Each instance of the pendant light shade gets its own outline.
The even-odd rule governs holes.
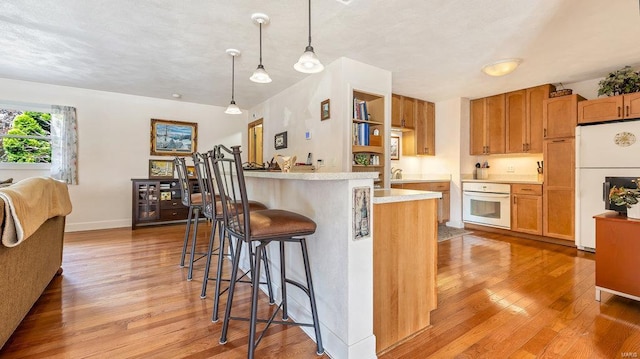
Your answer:
[[[226,49],[226,53],[232,56],[232,86],[231,101],[229,105],[225,111],[226,114],[241,114],[242,112],[236,104],[234,98],[234,89],[235,67],[235,57],[240,55],[240,51],[235,49]]]
[[[256,13],[251,16],[253,22],[259,24],[260,34],[260,56],[259,65],[250,78],[251,81],[258,83],[268,83],[273,82],[269,75],[264,68],[262,61],[262,24],[266,25],[269,21],[269,17],[265,14],[260,13]]]
[[[317,57],[311,44],[311,0],[308,1],[309,7],[309,21],[308,44],[304,52],[301,56],[296,64],[294,64],[294,69],[300,72],[307,73],[317,73],[323,71],[324,67]]]

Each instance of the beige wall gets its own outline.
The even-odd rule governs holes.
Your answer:
[[[79,171],[79,184],[69,187],[74,211],[67,217],[67,231],[131,226],[131,178],[145,178],[148,174],[148,159],[153,158],[159,159],[171,157],[150,156],[150,119],[154,118],[193,122],[198,122],[198,150],[206,150],[219,143],[230,145],[240,144],[246,136],[247,122],[246,112],[241,116],[225,115],[222,107],[194,104],[176,100],[168,100],[20,81],[0,79],[0,100],[45,104],[76,106],[78,119],[79,153],[78,163]],[[0,169],[0,178],[12,177],[19,179],[34,175],[48,175],[47,171],[26,171],[11,169]]]

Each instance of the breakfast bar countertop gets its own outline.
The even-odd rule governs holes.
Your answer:
[[[331,180],[346,180],[369,179],[378,179],[378,172],[317,172],[313,171],[303,172],[292,172],[270,171],[252,171],[244,170],[244,177],[279,179],[302,180],[318,180],[322,181]]]
[[[398,202],[421,200],[430,199],[437,199],[442,198],[442,192],[424,191],[418,190],[398,189],[392,188],[390,189],[378,189],[374,190],[373,204],[389,203]]]

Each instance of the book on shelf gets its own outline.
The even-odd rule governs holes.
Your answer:
[[[354,119],[367,121],[370,119],[369,118],[366,101],[355,98],[354,97],[353,111],[353,115]]]
[[[352,141],[353,145],[362,146],[368,146],[370,142],[369,125],[368,123],[354,123],[353,126]]]

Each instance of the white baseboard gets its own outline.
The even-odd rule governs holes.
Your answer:
[[[66,222],[65,228],[65,232],[72,232],[92,230],[107,229],[116,228],[131,227],[131,219],[122,219],[120,220],[99,221],[93,222],[67,223]]]

